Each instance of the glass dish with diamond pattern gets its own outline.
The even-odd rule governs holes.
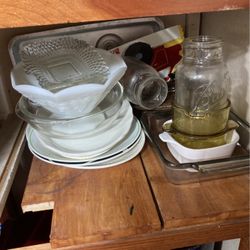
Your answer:
[[[35,76],[41,87],[54,92],[73,86],[88,83],[104,84],[108,78],[109,72],[109,68],[100,53],[96,49],[85,42],[85,41],[68,37],[60,37],[58,38],[49,38],[27,42],[21,46],[20,54],[26,74],[31,74]]]

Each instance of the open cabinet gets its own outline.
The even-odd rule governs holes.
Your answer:
[[[15,116],[14,111],[19,95],[12,89],[10,81],[10,72],[12,65],[9,54],[8,45],[11,39],[18,35],[97,22],[146,17],[157,17],[165,27],[180,24],[183,28],[186,37],[201,34],[215,35],[221,37],[225,42],[226,61],[231,75],[230,97],[233,110],[244,120],[250,121],[249,98],[249,2],[245,0],[199,1],[174,0],[158,1],[140,0],[128,1],[37,1],[14,1],[2,0],[0,8],[0,49],[1,53],[0,70],[0,156],[0,210],[2,224],[11,217],[10,207],[14,206],[16,211],[20,208],[25,212],[49,211],[46,219],[52,220],[49,231],[51,242],[19,248],[23,249],[172,249],[231,239],[240,238],[240,250],[249,249],[249,200],[248,173],[227,178],[181,185],[175,185],[169,181],[164,173],[162,163],[148,142],[139,156],[121,166],[104,170],[79,170],[57,167],[43,162],[32,156],[25,146],[25,124]],[[16,237],[9,232],[10,239]]]

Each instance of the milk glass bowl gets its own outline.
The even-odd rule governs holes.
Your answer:
[[[94,83],[78,84],[66,87],[56,92],[53,92],[40,86],[39,82],[33,74],[27,74],[25,71],[22,63],[18,63],[11,72],[11,81],[13,88],[24,96],[53,113],[65,118],[74,118],[88,114],[93,111],[120,79],[126,70],[126,65],[120,56],[112,54],[108,51],[98,50],[98,52],[103,58],[109,69],[109,73],[107,80],[104,84]]]
[[[86,136],[90,136],[101,131],[105,130],[116,118],[123,102],[123,88],[118,82],[109,93],[97,107],[90,113],[88,115],[80,116],[76,118],[69,119],[58,117],[54,114],[26,98],[22,96],[16,106],[16,114],[22,119],[28,123],[36,130],[40,133],[44,135],[56,138],[64,139],[69,138],[80,138]]]

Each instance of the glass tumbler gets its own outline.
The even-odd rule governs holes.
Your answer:
[[[124,92],[127,97],[131,103],[135,104],[146,110],[151,110],[160,106],[165,100],[167,96],[168,92],[168,87],[165,81],[158,73],[154,68],[141,61],[131,57],[124,57],[124,60],[127,65],[127,70],[125,74],[120,81],[124,88]]]

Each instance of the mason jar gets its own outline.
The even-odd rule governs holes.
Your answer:
[[[227,93],[229,79],[228,72],[223,59],[223,44],[221,40],[215,37],[209,36],[197,36],[199,37],[188,38],[184,41],[183,48],[183,61],[177,66],[176,73],[176,88],[173,112],[173,126],[181,132],[196,135],[210,135],[218,133],[224,129],[227,123],[230,109],[230,102],[228,99],[228,91]]]

